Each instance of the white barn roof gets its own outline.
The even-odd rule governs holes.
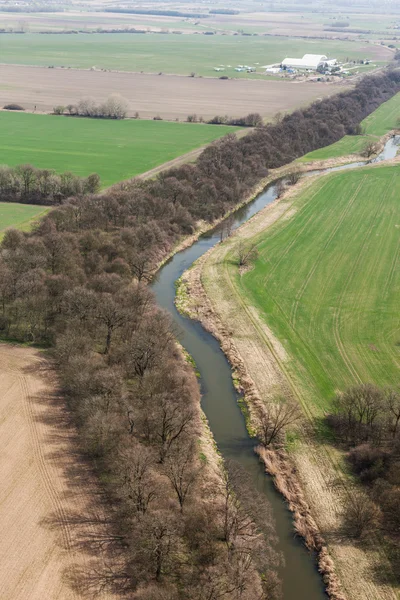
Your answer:
[[[285,58],[282,62],[282,66],[298,68],[309,69],[317,69],[318,65],[328,60],[326,55],[305,54],[302,59],[296,58]]]

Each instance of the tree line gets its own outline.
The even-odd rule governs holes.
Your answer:
[[[168,254],[179,239],[194,232],[200,220],[212,222],[240,202],[267,171],[322,145],[328,144],[354,129],[360,120],[399,90],[400,75],[391,73],[363,81],[353,90],[322,101],[263,126],[240,140],[231,134],[207,148],[195,163],[161,173],[155,180],[134,180],[117,186],[100,195],[78,193],[52,209],[30,234],[8,229],[0,245],[0,332],[3,337],[44,344],[53,348],[62,387],[78,424],[83,447],[97,469],[114,514],[116,537],[107,544],[113,553],[121,543],[126,559],[118,572],[93,575],[99,585],[121,586],[144,600],[189,598],[195,600],[274,598],[280,594],[276,571],[278,558],[274,550],[272,522],[264,503],[247,484],[245,475],[234,467],[227,468],[222,478],[215,474],[206,452],[199,443],[201,424],[198,387],[192,370],[184,361],[174,342],[174,331],[167,316],[158,309],[147,285],[158,262]],[[283,409],[271,409],[259,428],[266,446],[279,436],[283,427],[299,417],[289,404]]]
[[[0,202],[17,202],[29,204],[52,205],[57,204],[73,196],[83,196],[87,194],[96,194],[100,188],[100,177],[96,174],[92,174],[85,178],[77,176],[69,172],[58,174],[53,170],[36,168],[28,163],[14,167],[0,165]]]

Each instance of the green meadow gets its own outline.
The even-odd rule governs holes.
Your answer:
[[[400,93],[398,93],[363,120],[362,124],[365,134],[373,138],[377,139],[399,126],[398,121],[400,114]],[[364,134],[361,136],[346,136],[337,142],[329,146],[319,149],[308,154],[299,159],[302,162],[340,157],[359,152],[365,144],[367,140]]]
[[[28,231],[36,220],[42,215],[46,213],[49,209],[48,207],[33,205],[29,205],[14,203],[0,203],[0,241],[5,231],[8,227],[14,227],[23,231]]]
[[[89,68],[93,67],[128,71],[190,75],[191,71],[204,76],[219,76],[225,74],[236,77],[248,77],[248,73],[240,73],[233,70],[238,64],[251,65],[257,63],[261,66],[282,60],[286,56],[301,56],[306,53],[325,54],[342,60],[366,58],[365,41],[355,42],[339,40],[312,40],[284,37],[203,35],[155,34],[138,35],[118,34],[88,34],[68,35],[27,33],[0,35],[0,55],[2,63]],[[224,65],[225,73],[213,71],[220,65]]]
[[[394,167],[374,167],[323,176],[296,199],[292,215],[281,218],[274,226],[253,239],[258,244],[259,256],[254,267],[240,278],[236,270],[236,283],[247,304],[256,306],[268,325],[283,344],[291,359],[286,365],[296,385],[319,414],[329,407],[330,400],[337,391],[361,382],[371,382],[381,385],[398,384],[400,355],[400,315],[399,311],[400,277],[399,261],[400,249],[400,171]]]
[[[12,166],[29,163],[39,168],[53,169],[59,172],[69,171],[80,176],[86,176],[95,172],[100,175],[103,187],[142,173],[201,146],[205,145],[224,135],[238,129],[233,127],[198,124],[140,120],[104,120],[21,113],[0,112],[0,163]]]

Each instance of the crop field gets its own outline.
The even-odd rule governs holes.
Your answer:
[[[398,127],[398,120],[400,116],[400,92],[386,102],[362,121],[362,125],[366,135],[378,138],[384,135],[388,132]],[[321,160],[343,156],[350,154],[359,152],[366,142],[365,136],[346,136],[334,144],[323,148],[319,149],[304,156],[299,161],[304,162],[315,160]]]
[[[198,75],[219,77],[223,74],[236,77],[248,77],[252,75],[245,72],[236,72],[233,68],[240,64],[259,67],[282,60],[286,56],[301,56],[306,53],[324,54],[343,60],[369,57],[374,60],[385,60],[386,54],[391,55],[387,49],[367,44],[363,41],[300,39],[276,36],[231,36],[182,35],[176,34],[160,35],[94,34],[62,35],[52,34],[44,35],[29,33],[24,35],[18,34],[0,35],[0,54],[2,63],[48,66],[59,66],[81,68],[97,68],[139,72],[189,75],[194,72]],[[215,72],[214,67],[226,69],[222,72]]]
[[[119,121],[61,117],[23,113],[0,112],[1,137],[0,142],[0,164],[16,165],[30,163],[37,167],[53,169],[59,172],[69,171],[80,176],[86,176],[94,172],[99,173],[103,187],[142,173],[212,141],[239,128],[198,124],[132,120]]]
[[[13,203],[0,203],[0,241],[5,231],[8,227],[13,227],[25,231],[29,230],[32,224],[42,215],[49,210],[48,207],[33,205],[29,205]]]
[[[290,366],[295,380],[308,402],[319,412],[327,408],[336,391],[361,382],[373,382],[380,385],[397,384],[400,355],[400,317],[398,309],[400,286],[399,254],[400,250],[400,173],[397,167],[377,167],[322,177],[295,201],[292,217],[280,219],[269,231],[256,237],[260,254],[254,269],[245,274],[238,283],[247,303],[256,305],[266,322],[291,356]]]

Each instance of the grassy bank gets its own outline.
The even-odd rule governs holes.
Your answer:
[[[370,140],[377,141],[379,137],[398,127],[398,119],[400,116],[400,93],[399,93],[386,102],[362,121],[362,125],[365,135],[355,136],[346,136],[337,142],[329,146],[317,150],[307,154],[300,159],[300,162],[306,162],[316,160],[322,160],[344,156],[360,152],[366,142]]]
[[[39,168],[53,169],[59,172],[70,171],[79,176],[87,176],[94,172],[99,173],[103,187],[140,174],[190,151],[207,144],[238,128],[224,126],[156,121],[128,120],[121,121],[63,117],[20,113],[0,112],[1,139],[0,144],[0,164],[16,165],[30,163]]]

